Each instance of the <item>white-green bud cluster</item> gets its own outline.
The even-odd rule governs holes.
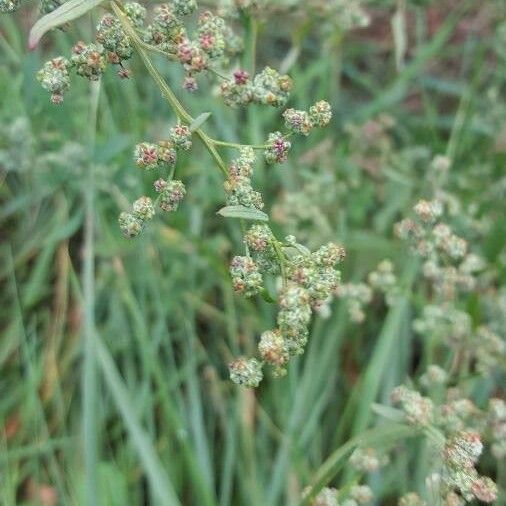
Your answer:
[[[275,249],[273,245],[275,240],[273,233],[267,225],[261,224],[255,224],[247,231],[244,237],[244,241],[250,249],[253,257],[261,272],[268,274],[275,274],[279,272],[279,265]]]
[[[165,141],[161,141],[157,144],[145,142],[137,144],[134,150],[134,160],[136,165],[141,169],[148,171],[158,168],[169,167],[173,167],[177,160],[177,154],[172,141],[170,139]]]
[[[420,384],[428,390],[431,390],[432,388],[439,387],[443,385],[447,382],[448,376],[447,372],[443,369],[437,365],[432,364],[427,367],[426,371],[420,378]]]
[[[506,403],[503,399],[495,398],[489,399],[488,416],[488,424],[492,438],[492,448],[491,446],[492,455],[499,461],[503,461],[506,457]]]
[[[133,203],[131,212],[122,212],[119,217],[118,220],[119,225],[122,232],[125,237],[130,238],[137,236],[141,233],[146,223],[150,221],[155,216],[155,207],[150,197],[142,196]]]
[[[182,181],[176,180],[167,181],[163,180],[157,180],[154,185],[155,189],[160,195],[158,201],[159,206],[163,211],[170,212],[176,211],[186,194],[186,188]]]
[[[475,468],[475,466],[483,450],[483,445],[479,434],[474,431],[465,430],[457,433],[448,439],[442,452],[444,467],[443,479],[447,486],[458,491],[466,501],[470,501],[476,498],[481,501],[489,503],[494,501],[497,497],[497,486],[490,478],[479,475]]]
[[[109,62],[118,64],[125,60],[130,59],[133,53],[133,49],[128,38],[125,33],[118,19],[114,16],[110,14],[106,14],[101,19],[97,27],[96,39],[105,49],[108,52],[107,57]]]
[[[351,320],[355,323],[362,323],[365,319],[364,306],[368,304],[372,301],[373,293],[369,285],[362,283],[345,283],[338,286],[336,290],[336,295],[340,298],[345,299],[348,313]]]
[[[342,261],[345,255],[344,249],[336,244],[329,243],[315,252],[308,255],[301,254],[293,257],[289,263],[287,270],[287,275],[290,280],[305,288],[309,297],[311,306],[316,309],[328,299],[336,289],[340,280],[339,272],[334,269],[334,265],[338,262]]]
[[[332,118],[332,110],[330,104],[327,102],[322,100],[317,102],[310,107],[309,112],[309,119],[313,127],[318,127],[322,128],[327,126],[330,122]]]
[[[172,0],[172,4],[175,12],[178,16],[185,16],[195,12],[197,8],[197,4],[196,0]]]
[[[248,358],[241,357],[236,359],[229,364],[230,380],[239,385],[251,388],[254,388],[258,386],[263,378],[262,367],[262,363],[253,358],[248,359]]]
[[[308,326],[311,316],[310,298],[308,292],[303,288],[295,284],[289,284],[280,292],[278,301],[280,309],[277,319],[278,326],[285,340],[290,355],[299,355],[303,353],[308,337]]]
[[[169,134],[169,138],[173,145],[176,150],[180,150],[187,151],[191,149],[192,145],[192,134],[188,126],[184,125],[176,125],[170,129]]]
[[[147,13],[146,8],[137,2],[128,2],[124,4],[124,10],[127,16],[134,27],[139,28],[143,25]]]
[[[291,143],[278,131],[269,134],[267,142],[268,147],[264,152],[265,159],[267,163],[271,164],[276,163],[283,163],[287,160],[289,151],[291,147]]]
[[[250,297],[256,294],[261,290],[263,281],[261,273],[259,271],[258,267],[252,259],[246,256],[235,256],[232,260],[230,266],[230,272],[232,279],[233,290],[247,297]]]
[[[198,23],[198,38],[201,49],[212,59],[216,59],[220,58],[224,55],[226,47],[226,41],[225,37],[226,33],[226,26],[224,20],[218,16],[216,16],[209,11],[206,11],[199,16]]]
[[[268,105],[275,107],[283,107],[289,98],[289,94],[292,88],[292,82],[288,75],[281,75],[275,70],[267,66],[263,71],[255,76],[252,80],[247,72],[243,70],[238,70],[234,72],[232,78],[222,82],[220,86],[220,93],[226,105],[233,107],[242,106],[246,106],[253,103]]]
[[[377,470],[388,463],[388,458],[385,454],[380,456],[374,448],[357,448],[350,457],[349,464],[358,471],[371,473]]]
[[[285,371],[284,367],[288,361],[290,356],[290,351],[284,338],[279,329],[272,329],[274,330],[269,330],[262,333],[258,347],[259,353],[262,359],[267,363],[271,365],[275,368],[275,375],[280,376],[284,375]]]
[[[291,108],[284,111],[283,116],[286,128],[290,131],[294,133],[306,136],[310,133],[313,128],[318,127],[324,127],[328,125],[332,117],[332,113],[330,105],[325,101],[319,101],[312,106],[308,112]]]
[[[159,151],[158,145],[145,142],[143,142],[136,145],[134,151],[134,160],[137,166],[138,167],[145,170],[152,170],[158,167],[159,163],[158,151]]]
[[[413,325],[414,330],[427,338],[446,343],[450,346],[463,343],[471,335],[471,319],[468,313],[455,308],[450,302],[440,305],[431,304],[424,306],[421,317],[414,320]]]
[[[51,94],[51,101],[56,104],[62,103],[64,94],[70,86],[69,70],[70,62],[66,59],[62,57],[57,57],[45,63],[42,69],[38,71],[37,78],[43,88]]]
[[[396,301],[399,290],[397,283],[397,279],[394,273],[394,267],[391,261],[385,260],[380,262],[374,271],[370,272],[368,276],[368,284],[374,289],[379,291],[384,294],[388,305],[392,305]]]
[[[21,0],[0,0],[0,12],[3,13],[11,13],[16,11],[19,7],[21,3]]]
[[[256,75],[253,81],[253,100],[257,103],[265,105],[269,105],[275,107],[283,107],[286,103],[293,86],[291,78],[286,75],[281,75],[275,70],[270,67],[265,67],[262,72]]]
[[[394,404],[399,404],[404,413],[407,422],[414,425],[427,426],[432,422],[434,413],[434,407],[432,402],[429,398],[421,396],[417,391],[409,389],[408,387],[402,385],[395,388],[391,393],[391,399]]]
[[[72,55],[70,60],[72,65],[75,69],[77,74],[90,80],[91,81],[97,81],[103,73],[107,64],[104,48],[101,44],[89,44],[87,45],[82,42],[78,42],[72,49]]]
[[[252,148],[246,148],[241,150],[239,157],[230,163],[228,170],[228,177],[224,184],[224,188],[227,195],[226,200],[228,205],[241,205],[249,208],[262,209],[264,206],[261,194],[253,189],[251,183],[251,178],[253,171],[254,154]]]

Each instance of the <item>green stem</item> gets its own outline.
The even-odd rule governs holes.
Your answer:
[[[91,162],[88,168],[88,175],[84,195],[85,212],[83,273],[84,319],[83,329],[84,333],[84,364],[82,381],[83,393],[83,432],[85,471],[85,503],[89,506],[97,505],[97,452],[97,400],[96,362],[94,344],[95,322],[94,306],[95,300],[94,271],[95,267],[94,250],[94,208],[95,188],[93,158],[96,141],[96,128],[100,88],[100,83],[92,83],[91,90],[89,122],[90,132],[89,137]]]
[[[331,454],[318,470],[313,481],[299,506],[308,506],[319,492],[339,471],[344,465],[353,451],[360,446],[366,447],[370,446],[387,444],[391,441],[398,441],[402,439],[419,435],[419,431],[416,428],[402,424],[393,424],[389,423],[382,426],[371,429],[349,440]]]
[[[179,120],[188,124],[192,123],[194,119],[185,109],[149,58],[143,46],[143,42],[138,35],[120,8],[115,2],[111,2],[111,7],[119,19],[126,33],[135,47],[145,66],[151,76],[157,85],[162,95],[172,108]],[[226,165],[214,146],[213,142],[202,129],[196,129],[194,133],[199,137],[214,160],[224,175],[228,177],[228,171]]]

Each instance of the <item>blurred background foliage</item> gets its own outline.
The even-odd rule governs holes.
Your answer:
[[[0,17],[0,260],[1,305],[0,498],[1,504],[84,504],[83,427],[91,423],[98,431],[97,486],[100,505],[155,504],[156,489],[176,494],[183,505],[261,505],[296,504],[312,476],[334,449],[375,421],[370,402],[386,402],[391,388],[422,372],[427,364],[426,343],[412,332],[412,322],[431,295],[414,273],[418,267],[406,245],[394,237],[393,226],[422,197],[430,197],[431,185],[427,168],[435,155],[447,155],[453,162],[447,189],[458,203],[452,224],[493,267],[493,285],[505,316],[506,159],[506,24],[503,1],[373,1],[363,4],[371,23],[365,28],[326,11],[329,1],[272,1],[260,23],[257,63],[289,71],[296,85],[289,105],[307,109],[315,99],[330,99],[335,114],[331,127],[295,143],[285,166],[256,168],[256,185],[262,189],[277,232],[295,234],[311,248],[331,239],[346,246],[343,281],[361,282],[382,259],[392,259],[396,273],[409,294],[401,306],[389,307],[376,297],[366,309],[366,319],[360,326],[349,320],[345,300],[334,301],[331,314],[315,320],[306,354],[293,362],[282,380],[267,378],[257,391],[239,389],[228,381],[227,362],[236,355],[254,353],[259,333],[276,321],[272,307],[261,299],[245,300],[233,294],[227,268],[230,257],[242,246],[239,227],[215,215],[224,199],[221,177],[201,145],[181,162],[177,169],[189,192],[179,211],[156,221],[142,238],[127,242],[118,231],[117,214],[152,186],[152,178],[133,168],[131,147],[168,129],[174,118],[137,59],[132,62],[134,79],[120,82],[111,71],[102,78],[95,143],[90,145],[89,82],[76,79],[63,106],[52,106],[34,76],[47,57],[62,53],[77,39],[91,40],[93,21],[89,17],[44,39],[44,46],[31,53],[26,50],[27,33],[38,12],[29,2],[17,15]],[[281,124],[279,112],[252,106],[246,111],[225,109],[204,79],[199,93],[190,96],[179,90],[180,71],[166,61],[155,61],[194,116],[209,110],[213,115],[205,125],[214,138],[257,144]],[[96,411],[82,410],[83,314],[82,291],[84,204],[90,171],[94,174],[95,265],[95,317],[98,340],[95,376]],[[369,478],[379,504],[395,504],[398,496],[410,490],[423,490],[429,460],[420,441],[398,452],[389,466]],[[504,375],[491,379],[475,378],[470,388],[478,404],[501,392]],[[478,325],[484,317],[479,293],[472,293],[463,303]],[[332,482],[338,487],[346,477],[337,474]],[[484,472],[495,473],[483,460]]]

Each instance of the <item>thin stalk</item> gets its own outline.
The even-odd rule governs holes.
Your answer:
[[[151,61],[143,47],[141,40],[117,4],[112,1],[111,6],[113,10],[118,17],[125,31],[134,45],[146,68],[158,87],[162,95],[172,108],[179,120],[190,125],[195,119],[187,112]],[[202,129],[196,129],[194,133],[200,138],[207,150],[213,158],[224,175],[228,177],[228,171],[226,165],[216,149],[213,142]]]
[[[98,467],[97,450],[97,426],[96,422],[97,412],[97,393],[96,366],[94,344],[95,322],[94,306],[95,300],[94,271],[95,267],[94,238],[94,208],[95,188],[93,158],[96,141],[96,127],[100,87],[100,83],[91,83],[89,123],[90,131],[89,135],[90,155],[91,161],[88,172],[84,195],[85,216],[84,227],[84,238],[83,273],[82,272],[84,317],[83,329],[84,333],[84,364],[82,381],[83,395],[83,432],[85,471],[85,505],[92,506],[98,505],[97,496],[97,471]]]

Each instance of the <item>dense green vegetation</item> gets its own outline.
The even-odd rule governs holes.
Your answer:
[[[101,6],[64,29],[48,32],[34,51],[27,51],[28,32],[38,16],[37,3],[24,2],[17,14],[0,14],[0,274],[1,297],[0,504],[266,506],[300,504],[305,487],[336,487],[342,506],[355,484],[368,484],[375,495],[370,504],[393,505],[406,493],[417,492],[428,506],[460,504],[426,478],[443,469],[441,448],[464,430],[480,434],[484,450],[475,468],[498,484],[497,504],[506,504],[505,426],[504,397],[506,354],[504,340],[506,317],[506,102],[506,13],[502,1],[434,1],[362,2],[369,26],[324,1],[272,1],[263,9],[244,10],[231,24],[245,40],[244,65],[271,66],[292,76],[294,86],[287,106],[307,110],[316,100],[329,100],[334,114],[329,127],[295,138],[285,164],[269,165],[258,155],[253,182],[262,193],[277,238],[291,234],[313,251],[331,240],[346,249],[337,296],[312,320],[305,354],[290,360],[285,377],[275,379],[268,368],[258,389],[241,388],[229,380],[228,364],[240,355],[255,356],[260,334],[276,325],[277,306],[259,295],[247,299],[233,292],[228,265],[232,257],[244,251],[240,222],[217,215],[225,200],[222,174],[197,137],[191,152],[178,154],[177,175],[188,191],[177,212],[157,216],[138,238],[124,239],[117,218],[139,195],[150,194],[155,175],[138,170],[132,160],[132,147],[147,139],[160,139],[177,120],[137,54],[128,63],[133,78],[121,80],[109,69],[98,83],[75,77],[62,105],[53,105],[35,77],[45,60],[67,53],[76,40],[92,41]],[[199,90],[191,95],[181,89],[183,73],[177,64],[153,53],[153,63],[192,116],[212,113],[202,127],[212,138],[253,145],[263,145],[269,133],[283,128],[282,110],[252,104],[245,108],[226,108],[209,78],[199,77]],[[430,235],[435,221],[447,224],[455,236],[445,236],[436,271],[428,262],[420,237],[395,224],[412,217]],[[365,474],[349,463],[350,454],[359,446],[376,448],[385,465]],[[392,390],[402,384],[432,399],[433,408],[403,391],[393,391],[402,408],[392,407]],[[332,505],[334,499],[305,497],[306,504]],[[238,154],[223,147],[220,153],[228,164]],[[437,422],[424,422],[425,410],[437,412]],[[273,294],[279,281],[273,277],[266,283]]]

